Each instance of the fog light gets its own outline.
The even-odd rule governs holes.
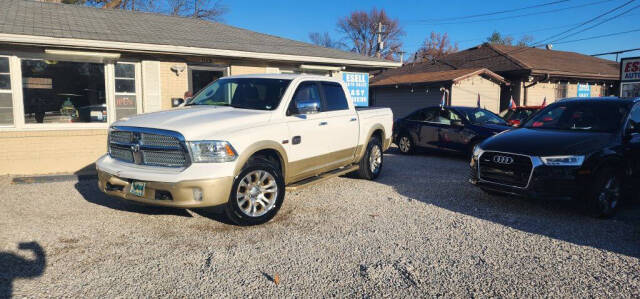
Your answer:
[[[193,194],[194,200],[198,201],[202,201],[203,199],[203,193],[201,189],[199,188],[193,188]]]

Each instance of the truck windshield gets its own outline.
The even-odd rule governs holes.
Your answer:
[[[627,112],[627,108],[623,105],[612,101],[608,103],[599,101],[590,102],[586,101],[561,103],[551,105],[536,115],[525,124],[524,127],[531,128],[565,130],[573,130],[603,132],[615,132],[621,125]]]
[[[260,78],[224,78],[213,82],[195,95],[186,105],[204,105],[231,106],[236,108],[262,110],[273,110],[277,108],[291,80]]]

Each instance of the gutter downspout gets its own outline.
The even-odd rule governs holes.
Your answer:
[[[536,80],[530,84],[528,85],[525,84],[524,87],[524,97],[523,106],[527,106],[528,96],[528,88],[532,87],[536,85],[540,82],[549,80],[551,74],[547,73],[541,78]]]

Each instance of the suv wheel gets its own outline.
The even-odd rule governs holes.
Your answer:
[[[373,136],[367,145],[366,151],[359,163],[359,168],[358,173],[361,178],[365,179],[372,180],[376,179],[379,175],[382,169],[383,163],[383,157],[382,146],[381,142],[378,137]]]
[[[606,218],[613,216],[616,212],[620,204],[622,197],[622,175],[614,169],[610,168],[605,168],[599,172],[596,176],[595,182],[589,196],[589,203],[592,214],[597,217]]]
[[[400,136],[398,140],[398,149],[399,147],[401,153],[404,154],[410,154],[414,153],[415,149],[414,143],[413,142],[411,138],[408,134],[405,133],[401,135]]]
[[[276,215],[284,200],[284,196],[285,188],[282,176],[275,165],[265,160],[254,160],[249,162],[246,166],[235,179],[232,187],[230,196],[225,208],[226,214],[231,221],[239,225],[255,225],[265,223],[272,219]]]

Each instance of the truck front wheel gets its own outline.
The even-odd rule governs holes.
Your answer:
[[[383,160],[382,144],[377,136],[372,137],[367,145],[366,151],[359,163],[359,168],[358,173],[360,177],[364,179],[373,180],[377,178],[382,170]]]
[[[246,166],[235,179],[231,191],[228,202],[225,208],[226,214],[231,221],[239,225],[255,225],[265,223],[272,219],[278,212],[284,200],[284,196],[285,190],[284,181],[280,172],[277,168],[268,161],[260,159],[256,159],[249,162]]]

